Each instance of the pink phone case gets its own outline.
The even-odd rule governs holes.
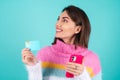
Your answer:
[[[70,56],[69,62],[72,62],[82,64],[83,58],[83,56],[82,55],[78,55],[74,54]],[[68,72],[66,72],[66,77],[71,78],[75,77],[74,76],[74,75]]]

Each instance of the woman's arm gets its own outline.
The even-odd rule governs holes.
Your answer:
[[[30,80],[42,80],[42,76],[41,63],[39,61],[36,65],[32,66],[26,65],[27,71],[28,71],[29,79]]]

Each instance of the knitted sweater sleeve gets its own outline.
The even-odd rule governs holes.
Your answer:
[[[89,54],[85,59],[85,67],[83,71],[83,73],[76,77],[71,79],[65,78],[67,77],[61,78],[58,76],[54,76],[54,77],[50,75],[51,76],[47,76],[51,78],[47,79],[49,78],[46,79],[45,77],[42,77],[42,75],[41,71],[42,73],[40,63],[38,63],[34,66],[26,66],[28,71],[29,76],[29,80],[43,80],[41,79],[48,80],[102,80],[101,77],[101,73],[100,75],[101,71],[100,64],[98,57],[94,54]],[[40,58],[38,54],[37,59],[40,60],[41,60],[41,56]],[[42,49],[39,53],[44,53]],[[42,54],[39,55],[44,56]],[[44,51],[46,51],[45,49]]]
[[[86,69],[86,68],[85,66],[83,71],[82,74],[81,74],[77,77],[78,79],[76,80],[92,80],[89,74]]]
[[[26,65],[27,70],[28,72],[28,76],[29,80],[42,80],[42,75],[41,64],[40,66],[41,62],[38,62],[36,65],[32,66]]]
[[[26,65],[28,71],[29,79],[30,80],[42,80],[42,75],[41,70],[40,63],[38,63],[34,66],[30,66]],[[88,73],[84,67],[84,70],[82,74],[78,76],[71,80],[91,80],[91,79]],[[59,80],[60,80],[60,79],[59,78]],[[63,79],[62,78],[62,80],[63,80]],[[65,80],[66,80],[66,79],[65,78]]]
[[[84,63],[86,67],[86,69],[90,76],[92,80],[102,80],[102,78],[101,71],[102,73],[101,68],[99,57],[94,53],[92,52],[88,52],[90,53],[84,60],[85,62]]]

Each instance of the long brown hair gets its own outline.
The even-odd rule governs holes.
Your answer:
[[[88,48],[89,36],[90,36],[91,28],[90,23],[88,17],[85,12],[81,9],[75,6],[71,5],[67,7],[65,7],[62,11],[62,12],[66,11],[70,18],[75,22],[76,26],[80,26],[81,27],[81,31],[77,34],[75,36],[74,45],[76,46],[80,46],[86,48]],[[56,44],[56,41],[58,38],[55,37],[54,42],[51,44]],[[64,40],[60,39],[59,40],[63,41]]]

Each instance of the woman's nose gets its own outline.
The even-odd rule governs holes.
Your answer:
[[[60,27],[60,24],[56,23],[56,27]]]
[[[56,26],[59,27],[63,24],[59,21],[57,21]]]

